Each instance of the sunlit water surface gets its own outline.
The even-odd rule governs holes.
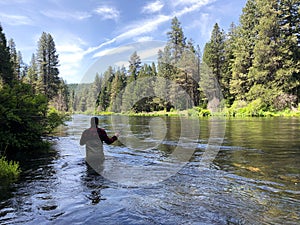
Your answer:
[[[7,224],[300,224],[300,121],[296,118],[260,118],[226,120],[226,130],[221,148],[210,167],[199,169],[201,158],[207,146],[211,128],[209,119],[199,120],[200,134],[198,140],[191,140],[198,145],[189,161],[183,164],[176,173],[164,177],[158,182],[153,182],[148,176],[143,179],[152,181],[145,185],[132,184],[112,180],[95,172],[84,162],[84,147],[79,147],[79,139],[83,130],[89,126],[89,116],[75,115],[67,127],[61,129],[53,140],[54,144],[52,153],[24,160],[22,168],[23,172],[19,181],[8,188],[2,185],[0,208],[0,224]],[[180,136],[180,125],[186,121],[175,117],[161,118],[166,125],[167,134],[154,147],[144,150],[131,148],[120,142],[110,146],[105,145],[105,153],[107,157],[116,159],[127,165],[138,165],[142,168],[158,165],[158,170],[163,170],[169,157]],[[128,122],[132,133],[141,143],[148,142],[156,128],[150,117],[131,117]],[[106,129],[110,136],[114,133],[110,116],[100,117],[100,125]],[[118,124],[119,128],[128,124]],[[163,129],[158,124],[158,129]]]

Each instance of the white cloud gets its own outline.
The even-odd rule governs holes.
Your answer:
[[[83,52],[82,47],[81,49],[78,45],[74,44],[67,44],[65,45],[59,45],[57,46],[57,50],[63,52],[68,52],[72,53],[77,52]]]
[[[121,40],[133,38],[137,36],[138,35],[140,35],[151,32],[156,29],[158,25],[169,20],[170,20],[171,16],[164,16],[162,15],[153,20],[149,20],[140,22],[134,25],[129,26],[124,28],[126,29],[124,30],[128,30],[115,37],[95,47],[91,47],[84,53],[88,54],[102,48],[103,47],[111,44]],[[97,56],[97,52],[94,56],[95,57]]]
[[[82,76],[81,72],[85,66],[84,66],[83,62],[85,54],[85,50],[84,50],[87,45],[87,43],[83,41],[83,40],[72,34],[68,33],[64,33],[64,36],[57,32],[57,34],[53,36],[59,36],[64,38],[55,38],[55,40],[58,40],[56,45],[57,53],[59,54],[60,68],[59,66],[60,73],[63,78],[68,80],[69,83],[76,82],[76,79],[78,83],[78,77]]]
[[[113,39],[108,40],[105,42],[104,42],[101,44],[95,47],[89,47],[85,52],[85,54],[88,54],[93,52],[107,45],[109,45],[115,42],[116,40],[116,38],[111,38]]]
[[[194,20],[190,25],[185,28],[188,29],[195,29],[200,30],[199,34],[202,39],[206,39],[205,40],[210,38],[211,31],[213,24],[214,26],[215,21],[210,14],[206,13],[201,13],[199,19],[200,20]]]
[[[112,7],[106,6],[100,6],[102,7],[98,7],[95,11],[97,14],[101,15],[103,19],[108,19],[117,20],[119,18],[120,14],[120,12],[116,9]]]
[[[123,46],[119,47],[106,49],[96,53],[96,54],[93,55],[93,57],[98,57],[111,55],[115,54],[119,54],[123,52],[130,51],[130,50],[134,51],[132,47],[133,46]]]
[[[161,44],[163,45],[157,47],[151,48],[141,51],[138,52],[139,57],[140,55],[141,60],[145,60],[150,59],[157,58],[158,51],[163,49],[165,45],[165,43]]]
[[[60,48],[58,47],[59,58],[60,62],[60,66],[59,68],[61,76],[68,80],[68,82],[73,82],[72,79],[76,80],[79,80],[75,78],[77,78],[80,76],[82,76],[82,74],[80,74],[80,70],[81,72],[83,68],[82,66],[83,64],[82,62],[84,54],[83,53],[82,49],[80,49],[77,47],[74,48],[74,52],[63,51],[59,50]],[[76,52],[75,49],[78,49]],[[67,47],[62,47],[65,48]]]
[[[49,10],[45,11],[41,11],[42,14],[50,18],[62,19],[65,20],[69,19],[74,20],[82,20],[91,17],[91,14],[90,14],[86,12],[79,12],[81,11],[73,12],[60,11],[54,10]]]
[[[33,22],[29,17],[20,15],[14,15],[10,14],[0,13],[0,21],[4,23],[6,23],[13,26],[24,25],[29,25],[33,24]]]
[[[202,1],[203,2],[202,0],[175,0],[177,1],[172,1],[172,4],[175,6],[179,6],[196,4]],[[214,2],[209,0],[207,1],[205,2]]]
[[[147,5],[143,7],[142,12],[147,13],[153,13],[158,12],[162,9],[164,5],[163,4],[160,0],[156,0],[158,1],[148,3]]]
[[[170,20],[173,17],[169,15],[160,15],[156,17],[156,18],[148,20],[141,21],[133,25],[129,26],[124,29],[128,31],[126,31],[117,36],[117,39],[126,39],[131,38],[144,34],[149,33],[157,29],[158,26],[163,23]]]
[[[142,36],[135,38],[134,41],[139,42],[152,41],[153,39],[153,37],[149,36]]]
[[[203,22],[200,23],[200,32],[202,37],[206,39],[209,39],[211,32],[212,24],[214,23],[211,19],[210,15],[208,14],[201,14],[201,19],[199,19]]]
[[[90,53],[99,49],[100,49],[105,46],[117,42],[117,41],[137,38],[142,35],[150,33],[156,30],[158,26],[170,20],[175,16],[179,17],[191,12],[195,11],[204,6],[214,1],[215,0],[180,0],[181,3],[190,4],[189,6],[186,6],[170,15],[159,15],[153,19],[143,20],[132,24],[124,28],[122,33],[115,37],[103,43],[98,46],[87,49],[87,53]],[[94,56],[98,55],[96,53]]]
[[[179,17],[186,14],[197,10],[201,8],[201,7],[211,3],[215,1],[216,0],[180,0],[180,1],[185,3],[189,5],[190,6],[186,6],[182,9],[174,13],[175,15],[175,16]]]
[[[129,61],[128,60],[126,61],[119,61],[114,63],[114,64],[116,67],[120,67],[120,68],[124,66],[126,68],[130,67],[129,66]]]

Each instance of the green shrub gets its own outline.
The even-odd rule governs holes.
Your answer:
[[[56,128],[61,125],[65,125],[65,122],[70,119],[69,115],[63,112],[61,112],[57,110],[53,107],[50,107],[47,113],[46,122],[45,132],[48,133],[48,134],[53,132],[55,128]]]
[[[0,90],[0,149],[6,151],[6,154],[12,153],[21,149],[33,149],[42,142],[41,136],[44,130],[44,114],[46,113],[47,103],[45,96],[34,94],[32,88],[28,85],[20,83],[16,83],[13,87],[5,86]]]
[[[201,109],[200,113],[199,111],[199,116],[202,117],[207,117],[211,116],[211,114],[210,110],[206,109]]]
[[[265,102],[260,98],[254,100],[247,104],[245,101],[241,101],[239,100],[234,102],[230,108],[226,109],[226,115],[231,116],[246,117],[250,117],[265,116],[267,111],[267,106]],[[271,114],[268,114],[268,116],[271,116]]]
[[[246,116],[263,116],[264,112],[267,108],[266,104],[263,102],[261,98],[257,98],[259,99],[254,100],[251,102],[244,108],[245,110],[244,112]]]
[[[5,157],[3,156],[1,157],[0,158],[0,179],[7,179],[12,180],[16,179],[19,175],[21,171],[18,162],[11,161],[7,161]]]
[[[193,107],[193,108],[188,110],[187,112],[188,116],[206,117],[210,116],[212,115],[210,110],[206,109],[204,109],[201,107]]]
[[[237,101],[234,101],[230,108],[229,107],[226,111],[226,114],[229,116],[235,116],[239,115],[239,116],[243,115],[244,111],[244,107],[248,106],[246,105],[248,104],[244,101],[240,100],[235,100]]]
[[[199,115],[199,107],[194,107],[190,109],[188,109],[188,116],[194,117],[198,117]]]

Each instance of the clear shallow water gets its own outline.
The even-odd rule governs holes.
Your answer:
[[[199,120],[200,134],[198,139],[189,141],[197,146],[188,163],[182,163],[175,173],[165,175],[164,171],[171,164],[179,166],[169,158],[177,145],[181,130],[181,122],[189,122],[176,118],[164,118],[166,130],[152,118],[138,117],[131,117],[127,124],[118,123],[118,128],[123,136],[136,136],[145,146],[139,149],[130,148],[122,143],[105,147],[105,153],[112,167],[111,158],[127,165],[134,166],[143,173],[147,167],[155,168],[159,173],[152,172],[161,178],[161,182],[151,182],[146,185],[137,185],[134,178],[127,183],[114,181],[108,176],[101,176],[88,167],[84,160],[84,149],[78,145],[81,133],[89,124],[89,116],[76,115],[66,128],[61,129],[53,147],[54,151],[49,154],[27,160],[20,180],[5,191],[3,184],[0,206],[0,224],[7,224],[299,224],[300,217],[300,120],[293,118],[267,118],[235,119],[226,121],[226,130],[222,146],[211,167],[199,170],[199,166],[210,136],[211,126],[209,120]],[[101,124],[111,135],[113,132],[110,117],[101,117]],[[158,136],[153,139],[153,130],[165,131],[163,140]],[[185,150],[191,148],[191,143],[183,142]],[[130,170],[117,171],[127,177]],[[125,131],[129,123],[131,134]],[[143,178],[147,181],[154,181],[147,177]],[[131,171],[132,175],[137,175]]]

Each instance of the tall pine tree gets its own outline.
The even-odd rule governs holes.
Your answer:
[[[32,54],[31,60],[29,65],[27,75],[23,81],[31,85],[34,91],[38,90],[37,89],[38,75],[38,68],[37,61],[35,55],[36,54]]]
[[[281,0],[278,9],[278,20],[280,32],[279,36],[278,47],[279,54],[281,55],[281,63],[280,68],[275,75],[274,86],[281,86],[281,91],[286,94],[290,96],[290,100],[298,98],[299,102],[300,94],[300,30],[300,2],[295,0]],[[279,97],[284,97],[284,95]]]
[[[292,8],[296,6],[289,1],[283,1],[271,0],[267,2],[261,0],[257,0],[257,7],[259,8],[261,15],[259,23],[256,27],[258,34],[257,41],[255,42],[253,66],[250,69],[249,74],[249,78],[254,80],[254,84],[251,88],[248,94],[248,99],[253,100],[260,97],[267,106],[274,107],[279,110],[291,106],[296,103],[297,92],[300,83],[299,76],[299,60],[297,60],[297,54],[294,50],[299,48],[297,41],[297,34],[293,32],[293,27],[294,19],[299,17]],[[299,3],[293,3],[295,4],[299,6]],[[288,8],[291,10],[286,10]]]
[[[11,37],[8,42],[9,53],[10,55],[10,59],[13,71],[13,75],[14,79],[18,79],[19,81],[20,66],[19,59],[18,61],[18,56],[15,43],[13,39]]]
[[[129,66],[129,82],[135,81],[137,79],[139,71],[140,71],[141,65],[141,60],[139,56],[138,56],[136,51],[135,50],[131,56],[130,55]]]
[[[248,78],[249,69],[252,67],[253,61],[254,56],[253,55],[254,48],[258,34],[256,27],[259,23],[260,13],[257,7],[256,0],[248,0],[244,8],[243,7],[243,12],[240,18],[240,24],[237,28],[237,32],[235,42],[233,42],[233,53],[234,59],[232,63],[232,78],[230,82],[230,92],[233,96],[234,99],[241,100],[245,100],[247,91],[248,92],[254,81]]]
[[[12,85],[14,77],[13,75],[13,71],[12,67],[10,54],[9,49],[7,45],[7,41],[1,25],[0,23],[0,78],[1,80],[0,85],[1,87],[1,83]]]
[[[59,66],[58,56],[53,38],[52,38],[51,34],[43,32],[38,42],[37,58],[39,81],[39,91],[47,96],[49,102],[55,95],[56,95],[60,84],[58,65]]]
[[[180,58],[183,53],[184,49],[186,46],[186,39],[184,36],[184,34],[180,23],[177,17],[175,17],[172,19],[171,26],[171,31],[167,32],[168,39],[168,43],[166,43],[170,46],[171,52],[171,62],[174,64],[176,64]]]
[[[224,76],[225,56],[225,35],[224,31],[220,29],[219,25],[216,23],[213,28],[210,41],[205,45],[203,56],[203,62],[211,69],[212,73],[212,74],[220,85],[222,93],[226,93],[227,92],[226,88],[227,88],[226,84],[224,80]]]

